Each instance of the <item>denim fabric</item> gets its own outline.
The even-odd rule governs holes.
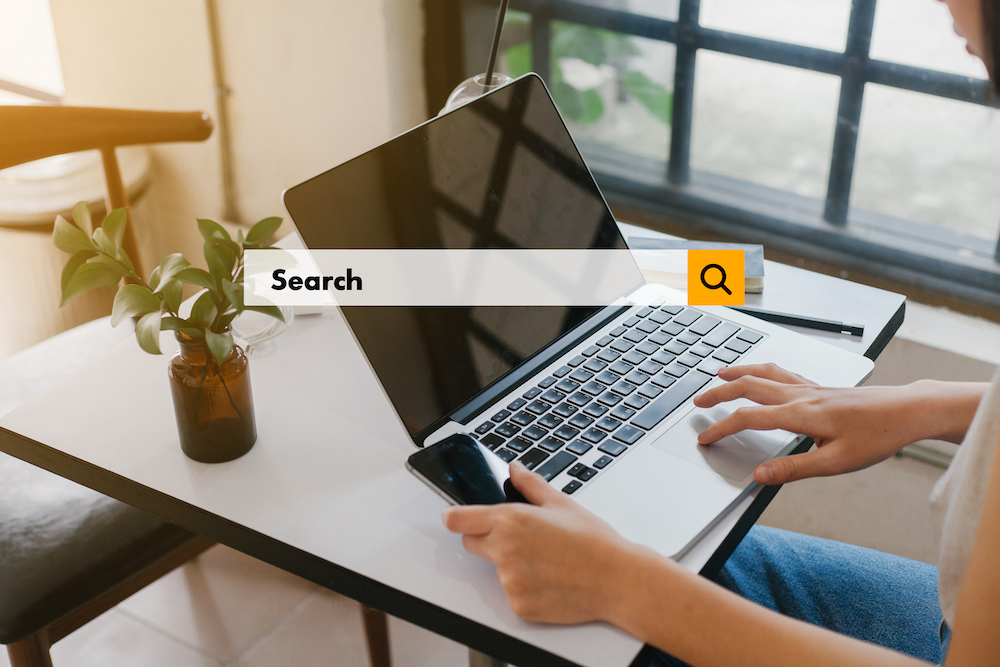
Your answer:
[[[942,663],[942,617],[938,601],[937,567],[873,550],[771,528],[754,526],[718,575],[717,583],[748,599],[783,614],[935,663]],[[656,652],[645,665],[675,666],[685,664],[663,652]]]

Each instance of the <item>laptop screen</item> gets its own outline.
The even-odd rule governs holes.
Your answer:
[[[410,131],[358,157],[286,191],[284,202],[308,248],[626,248],[612,215],[539,78],[531,74]],[[592,307],[345,307],[344,314],[410,435],[418,442],[455,410],[517,368],[520,374],[531,368],[524,362],[598,310]],[[621,285],[624,292],[635,285]]]

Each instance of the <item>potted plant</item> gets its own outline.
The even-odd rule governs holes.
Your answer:
[[[235,342],[230,329],[234,318],[247,309],[283,319],[278,307],[243,305],[243,255],[246,248],[265,248],[282,222],[278,217],[265,218],[251,227],[245,238],[240,230],[235,241],[220,224],[203,218],[196,221],[204,240],[204,256],[209,270],[193,267],[179,252],[166,256],[147,278],[140,276],[122,246],[127,220],[126,208],[112,210],[95,229],[87,203],[81,201],[73,210],[73,223],[57,216],[53,234],[55,246],[71,255],[61,275],[62,306],[88,291],[124,282],[113,299],[112,326],[135,317],[138,346],[150,354],[160,354],[159,335],[162,330],[174,331],[181,348],[169,361],[168,371],[182,451],[194,460],[205,462],[229,461],[245,454],[257,440],[246,352]],[[182,289],[185,283],[202,288],[187,317],[181,317]]]

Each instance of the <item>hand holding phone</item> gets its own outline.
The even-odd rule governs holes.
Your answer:
[[[528,502],[509,481],[509,465],[494,453],[467,434],[455,434],[410,456],[407,461],[407,468],[448,502],[457,505],[496,504],[506,502]]]

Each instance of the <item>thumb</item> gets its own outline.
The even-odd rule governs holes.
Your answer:
[[[760,465],[755,469],[754,477],[757,482],[763,485],[776,485],[811,477],[831,475],[831,449],[819,448],[806,453],[776,458]]]
[[[564,495],[550,486],[544,478],[530,471],[520,462],[515,461],[510,466],[510,479],[515,488],[523,494],[531,505],[543,506],[562,499]]]

